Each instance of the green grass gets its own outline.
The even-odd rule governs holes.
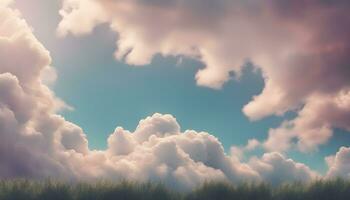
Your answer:
[[[292,183],[294,184],[286,184],[276,187],[272,187],[266,184],[243,184],[236,186],[226,183],[206,183],[191,192],[178,192],[168,189],[161,184],[143,183],[145,184],[123,181],[118,183],[106,182],[99,182],[94,184],[82,183],[70,184],[53,181],[44,181],[12,180],[4,180],[0,181],[0,200],[140,200],[234,200],[350,200],[350,182],[339,179],[328,181],[316,181],[310,184]]]

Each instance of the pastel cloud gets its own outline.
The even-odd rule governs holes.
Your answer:
[[[263,155],[261,159],[253,158],[249,161],[250,166],[255,170],[261,175],[263,179],[272,184],[277,185],[284,181],[286,179],[293,182],[298,181],[306,182],[318,176],[316,173],[311,171],[309,167],[303,164],[294,162],[292,159],[287,159],[279,153],[273,152],[275,153],[267,153]]]
[[[152,57],[157,54],[168,56],[182,55],[197,59],[205,64],[205,68],[198,71],[195,77],[198,85],[214,88],[221,88],[223,84],[232,78],[231,73],[239,77],[245,62],[251,60],[261,71],[265,80],[265,86],[262,92],[251,100],[242,110],[251,120],[256,120],[272,115],[282,115],[288,111],[297,111],[297,117],[285,123],[275,130],[271,130],[270,137],[265,143],[266,148],[272,150],[284,150],[293,145],[291,141],[297,138],[299,150],[308,151],[317,149],[318,145],[326,143],[331,136],[333,127],[349,130],[346,124],[350,124],[349,105],[341,108],[332,100],[341,98],[349,92],[350,78],[349,40],[350,30],[350,21],[348,17],[349,3],[345,1],[304,0],[296,2],[292,1],[269,0],[262,2],[257,0],[247,1],[218,0],[220,1],[192,0],[185,1],[179,0],[153,1],[132,0],[128,1],[96,0],[65,0],[61,10],[62,20],[58,27],[58,34],[63,35],[70,33],[77,35],[90,33],[98,24],[107,23],[118,36],[116,58],[132,65],[143,65],[151,62]],[[283,138],[284,145],[274,149],[273,141],[274,137]],[[318,119],[311,116],[323,116],[325,110],[329,116]],[[325,100],[328,104],[321,104]]]
[[[335,178],[339,177],[344,178],[350,178],[350,148],[345,147],[341,147],[337,153],[333,156],[326,157],[326,159],[325,159],[328,165],[329,169],[326,175],[326,177],[331,178]]]
[[[303,151],[307,151],[315,149],[319,144],[325,144],[332,135],[332,127],[341,128],[350,131],[349,121],[350,119],[350,91],[346,90],[344,90],[332,95],[329,94],[325,95],[314,95],[309,97],[308,101],[299,112],[297,118],[284,123],[282,126],[276,129],[271,129],[269,133],[269,138],[264,144],[267,149],[274,150],[284,151],[293,146],[297,147]],[[292,142],[293,138],[297,138],[299,139],[297,143]]]
[[[32,33],[30,28],[17,11],[6,7],[1,4],[0,9],[0,136],[0,178],[24,177],[35,178],[56,177],[77,180],[94,180],[103,178],[114,180],[127,179],[141,181],[161,181],[169,186],[179,189],[190,189],[205,181],[210,180],[230,181],[236,183],[250,181],[267,181],[277,185],[282,182],[295,180],[309,181],[317,177],[317,173],[301,163],[296,162],[276,152],[266,153],[260,158],[254,157],[247,163],[240,162],[235,155],[227,155],[218,139],[208,133],[189,130],[182,132],[180,126],[172,115],[155,114],[141,121],[133,133],[118,126],[108,139],[108,149],[101,151],[89,150],[87,137],[81,128],[56,114],[57,110],[65,107],[63,101],[57,98],[51,90],[44,84],[43,75],[47,69],[51,69],[51,58],[48,52]],[[348,92],[342,92],[327,96],[328,101],[322,101],[318,104],[311,104],[309,109],[330,113],[326,110],[318,109],[319,104],[323,109],[323,103],[329,103],[335,107],[325,106],[333,110],[348,108]],[[334,166],[330,166],[329,174],[340,174],[349,173],[346,147],[342,148],[339,153],[327,160],[335,160]],[[342,115],[336,114],[321,118],[321,124],[328,123],[346,127],[348,123],[339,119],[344,119],[348,112],[344,111]],[[248,151],[260,146],[259,142],[252,139],[244,149]],[[319,120],[314,121],[305,109],[303,116],[307,116],[309,126],[317,124]],[[84,31],[89,31],[92,27],[88,22]],[[171,6],[171,2],[165,3],[161,6]],[[79,5],[79,0],[72,1]],[[317,105],[315,109],[312,105]]]
[[[13,0],[1,0],[0,2],[0,6],[5,6],[9,5],[12,1]]]
[[[261,147],[263,147],[262,146],[261,142],[256,139],[251,139],[247,142],[246,146],[231,146],[230,150],[232,155],[237,157],[237,159],[243,159],[245,157],[245,153],[250,152]]]
[[[177,189],[191,189],[208,180],[214,180],[238,182],[247,181],[263,181],[267,175],[261,176],[262,169],[256,170],[247,163],[242,163],[233,157],[226,155],[220,142],[216,137],[204,132],[188,131],[182,132],[179,125],[174,117],[170,115],[155,114],[141,121],[135,130],[131,132],[118,127],[108,139],[108,149],[101,151],[89,150],[87,137],[81,128],[56,114],[56,111],[64,105],[44,83],[42,79],[44,70],[50,69],[51,59],[49,53],[33,35],[30,28],[21,17],[18,11],[2,6],[0,10],[0,56],[2,61],[0,67],[0,178],[13,178],[18,177],[35,178],[56,177],[69,180],[88,180],[105,179],[118,180],[125,179],[141,181],[162,181],[167,185]],[[313,177],[313,170],[308,170],[310,181]],[[292,165],[300,165],[293,161]]]

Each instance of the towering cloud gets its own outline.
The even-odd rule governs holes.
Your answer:
[[[300,1],[274,0],[263,1],[221,0],[217,1],[197,0],[175,0],[155,1],[133,0],[128,1],[98,0],[64,0],[63,7],[60,12],[62,19],[57,31],[61,36],[70,33],[77,35],[89,33],[97,24],[108,23],[118,36],[116,58],[129,64],[140,65],[149,63],[155,54],[170,55],[183,55],[200,60],[205,64],[205,68],[198,71],[196,75],[197,85],[219,88],[231,78],[230,73],[234,73],[236,77],[240,76],[244,62],[250,60],[261,70],[266,83],[262,93],[254,97],[243,109],[244,114],[254,121],[270,115],[281,115],[290,110],[297,112],[297,117],[278,128],[271,131],[265,145],[268,150],[284,150],[293,145],[297,146],[303,151],[309,151],[326,142],[331,137],[333,128],[349,129],[350,120],[349,113],[350,105],[340,102],[349,95],[350,75],[350,37],[350,20],[348,16],[350,2],[343,0],[330,1],[318,0],[304,0]],[[278,145],[279,149],[274,149],[274,141],[277,136],[285,141],[285,145]],[[298,140],[298,144],[292,144],[293,138]]]

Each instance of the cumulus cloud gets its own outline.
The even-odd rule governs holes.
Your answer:
[[[234,156],[238,158],[239,159],[243,159],[245,157],[245,153],[250,152],[258,148],[261,148],[262,146],[261,142],[256,139],[251,139],[247,142],[246,146],[231,146],[230,151],[232,156]]]
[[[167,185],[177,189],[188,189],[193,188],[208,180],[240,182],[245,181],[264,181],[265,179],[258,170],[254,169],[250,164],[242,163],[233,157],[226,155],[220,141],[214,136],[204,132],[189,131],[181,132],[181,128],[174,117],[170,115],[155,114],[140,121],[135,131],[131,132],[120,127],[108,138],[108,149],[99,151],[89,149],[87,137],[81,128],[56,114],[57,109],[62,105],[62,101],[58,99],[50,89],[44,84],[43,77],[45,70],[50,69],[51,59],[49,53],[33,35],[30,28],[17,11],[6,7],[0,7],[0,56],[2,61],[0,67],[0,178],[7,178],[21,177],[34,178],[56,177],[71,180],[88,180],[105,179],[118,180],[125,179],[141,181],[161,181]],[[248,148],[253,148],[253,142]]]
[[[341,147],[337,153],[333,156],[326,157],[326,159],[325,159],[328,165],[329,169],[326,175],[327,178],[350,178],[350,148],[348,147]]]
[[[270,0],[262,2],[258,0],[246,1],[218,0],[220,1],[192,0],[185,1],[179,0],[153,1],[132,0],[128,1],[96,0],[64,0],[63,6],[60,12],[62,19],[58,27],[58,33],[63,36],[69,33],[77,35],[90,33],[98,24],[107,23],[118,36],[116,58],[132,65],[143,65],[151,62],[152,57],[156,54],[167,56],[183,55],[200,60],[206,67],[199,70],[195,77],[198,85],[214,88],[219,88],[233,76],[239,77],[245,62],[249,60],[262,72],[265,82],[264,90],[243,107],[243,111],[250,119],[257,120],[272,115],[282,115],[288,111],[297,111],[297,118],[286,123],[275,130],[271,130],[269,139],[266,143],[267,149],[272,149],[273,137],[283,138],[285,144],[277,149],[286,149],[294,144],[288,143],[293,139],[299,140],[297,146],[303,151],[309,151],[326,142],[331,137],[333,128],[348,129],[349,120],[348,107],[340,109],[337,103],[332,100],[338,98],[349,92],[350,78],[349,39],[350,31],[350,21],[348,14],[350,4],[346,1],[301,0],[303,1]],[[312,116],[323,116],[325,109],[329,116],[318,119]],[[326,100],[330,105],[321,104]]]
[[[188,189],[193,188],[208,180],[230,181],[236,183],[250,181],[266,181],[276,184],[286,181],[300,180],[308,182],[319,175],[303,164],[286,158],[278,153],[266,153],[261,158],[253,157],[246,163],[241,162],[235,155],[226,155],[223,146],[217,138],[205,132],[197,132],[192,130],[182,131],[175,118],[170,115],[155,114],[141,121],[134,131],[129,131],[119,127],[108,138],[108,149],[98,151],[89,149],[87,137],[81,128],[55,113],[65,105],[45,84],[43,77],[45,70],[50,69],[51,59],[50,54],[34,36],[30,28],[17,11],[6,7],[5,1],[1,1],[0,12],[0,162],[0,178],[24,177],[35,178],[55,177],[72,180],[92,180],[101,179],[118,180],[125,179],[141,181],[161,181],[167,185],[177,189]],[[333,125],[348,128],[347,120],[348,114],[346,110],[349,106],[349,92],[342,90],[333,94],[322,94],[319,101],[312,100],[312,104],[306,104],[300,113],[301,123],[296,118],[290,126],[288,122],[286,127],[297,125],[301,127],[319,127],[319,123],[325,125],[326,131]],[[330,165],[329,175],[347,173],[347,148],[343,148],[336,156],[328,158]],[[120,5],[105,1],[100,1],[110,3],[111,8],[134,9],[134,4],[141,3],[142,7],[157,6],[167,7],[177,5],[177,1],[165,1],[161,4],[151,5],[147,2],[129,1],[133,4],[125,3]],[[215,5],[211,3],[199,4],[200,1],[189,1],[180,8],[193,9],[193,13],[182,9],[183,14],[197,15],[201,13],[203,8],[210,9]],[[84,5],[78,0],[65,2],[67,7],[74,5],[71,11],[76,12],[71,20],[91,20],[80,15],[80,6]],[[94,21],[81,23],[82,29],[78,28],[73,33],[82,33],[90,31],[96,23],[104,21],[111,16],[107,15]],[[106,8],[94,1],[86,0],[87,4],[97,4],[97,7],[89,7],[83,12],[93,12],[90,9],[104,10]],[[244,149],[250,151],[262,144],[252,139]],[[206,27],[197,18],[198,26],[192,27],[190,21],[186,24],[196,30]],[[316,119],[312,114],[313,110],[329,114]],[[216,12],[207,12],[213,21],[221,19]],[[215,59],[210,52],[205,60]],[[174,21],[181,24],[176,17],[178,13],[173,13]],[[244,4],[247,8],[256,9],[254,5]],[[199,52],[191,47],[188,50],[195,54]],[[214,9],[227,9],[227,6],[219,6]],[[67,22],[60,26],[65,27],[72,26]],[[63,10],[64,15],[71,16],[67,10]],[[226,1],[218,1],[220,5],[225,5]],[[130,56],[132,61],[138,50]],[[215,41],[208,41],[212,45],[216,45]],[[169,48],[173,50],[169,39]],[[183,49],[177,49],[181,54]],[[136,28],[136,24],[129,25]],[[95,17],[93,13],[89,17]],[[201,5],[201,9],[196,8]],[[205,53],[203,49],[199,51]]]
[[[249,161],[250,166],[255,170],[261,175],[263,179],[272,184],[277,185],[284,181],[286,179],[292,181],[298,181],[307,182],[314,178],[318,177],[318,174],[314,172],[307,166],[301,163],[296,162],[291,159],[287,159],[279,153],[273,152],[275,153],[267,153],[263,155],[261,159],[253,158]]]

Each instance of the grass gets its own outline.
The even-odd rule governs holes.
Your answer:
[[[276,187],[272,187],[266,184],[244,184],[236,186],[226,183],[206,183],[191,192],[178,192],[168,189],[161,184],[143,183],[145,184],[123,181],[118,183],[104,182],[100,182],[93,184],[82,183],[70,184],[48,180],[40,182],[36,181],[20,180],[4,180],[0,181],[0,200],[350,200],[350,181],[338,179],[334,180],[324,181],[321,180],[308,184],[295,183],[291,184],[286,184]]]

